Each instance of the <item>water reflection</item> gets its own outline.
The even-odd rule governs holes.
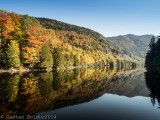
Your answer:
[[[145,74],[146,84],[148,88],[150,91],[151,103],[152,101],[153,106],[155,106],[155,103],[158,102],[159,106],[158,106],[160,109],[160,74],[159,73],[151,72],[146,72]]]
[[[109,93],[127,96],[129,97],[138,96],[148,96],[149,92],[145,85],[144,74],[143,75],[144,70],[140,69],[141,70],[135,70],[125,71],[119,70],[117,71],[113,70],[89,69],[75,69],[73,70],[64,71],[58,72],[51,72],[47,73],[43,72],[28,73],[24,74],[12,74],[14,75],[2,74],[0,76],[1,81],[0,88],[0,113],[4,115],[30,115],[45,111],[54,110],[60,108],[90,101],[101,96],[105,93]],[[158,88],[153,89],[149,87],[151,91],[158,92]],[[154,93],[154,97],[156,95],[157,99],[158,93]],[[147,82],[148,87],[149,83]]]

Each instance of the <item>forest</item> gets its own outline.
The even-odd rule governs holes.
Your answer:
[[[114,46],[109,43],[104,36],[92,30],[86,28],[75,26],[76,25],[65,24],[61,22],[53,20],[44,18],[37,18],[30,16],[26,15],[22,15],[12,12],[8,12],[4,10],[0,10],[0,69],[13,69],[22,70],[26,68],[30,70],[39,69],[52,70],[80,67],[102,67],[106,66],[106,67],[114,69],[125,68],[130,68],[139,66],[138,61],[131,58],[125,54],[123,54]]]
[[[153,36],[150,42],[149,47],[150,48],[148,52],[147,53],[145,62],[145,66],[147,70],[147,72],[160,72],[160,36],[159,36],[157,41],[156,38]]]

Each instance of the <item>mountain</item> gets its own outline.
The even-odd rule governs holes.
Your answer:
[[[153,35],[139,35],[141,36],[130,34],[126,34],[128,35],[123,35],[112,37],[110,37],[106,38],[122,52],[128,55],[132,58],[134,59],[135,58],[142,58],[144,59],[149,47],[148,47],[150,40],[151,39]]]
[[[135,60],[141,61],[144,60],[146,52],[148,51],[148,45],[152,36],[153,35],[144,35],[140,36],[131,34],[126,35],[122,35],[114,37],[109,37],[107,38],[102,35],[99,33],[90,29],[74,25],[51,19],[43,18],[36,18],[40,21],[41,25],[47,29],[52,29],[58,31],[64,31],[73,32],[73,31],[77,33],[77,34],[81,34],[86,35],[92,38],[97,41],[98,41],[99,45],[100,44],[104,50],[106,45],[109,50],[111,54],[112,53],[122,57],[126,57],[126,56]]]
[[[66,31],[70,33],[73,33],[73,32],[80,35],[87,36],[97,41],[99,45],[103,47],[104,50],[106,45],[110,47],[108,49],[113,52],[116,53],[117,53],[117,49],[114,45],[113,46],[110,42],[106,37],[99,33],[95,31],[88,28],[83,27],[75,25],[70,24],[63,22],[52,19],[44,18],[36,18],[44,28],[49,29],[51,29],[55,31]],[[74,36],[73,34],[71,35]]]
[[[102,56],[101,53],[102,53],[106,56],[110,55],[123,59],[125,58],[127,60],[136,60],[141,61],[142,58],[138,56],[132,57],[126,52],[123,51],[123,49],[118,49],[120,48],[118,45],[114,44],[112,44],[112,41],[105,37],[101,34],[95,31],[88,28],[81,27],[76,25],[74,25],[59,21],[53,19],[43,18],[36,18],[44,28],[49,29],[56,31],[57,34],[58,32],[59,39],[63,41],[61,38],[65,36],[65,39],[72,45],[76,47],[81,48],[86,50],[86,49],[86,46],[90,47],[87,50],[92,51],[100,51],[102,52],[98,55],[101,56]],[[74,41],[77,40],[80,42],[82,42],[82,44],[76,44],[78,43]],[[66,33],[65,34],[65,35],[62,34]],[[82,37],[77,37],[80,36]]]
[[[44,18],[37,18],[40,22],[42,26],[46,28],[47,29],[59,30],[68,31],[73,31],[79,34],[87,35],[95,39],[107,44],[107,43],[109,44],[105,37],[99,33],[95,31],[88,28],[83,27],[75,25],[70,24],[63,22],[52,19]]]
[[[55,20],[50,19],[46,18],[36,18],[31,16],[25,15],[21,15],[13,12],[11,13],[0,9],[0,42],[2,43],[0,47],[0,68],[17,68],[21,67],[30,68],[39,68],[46,69],[50,68],[57,69],[61,69],[86,66],[89,67],[102,66],[106,66],[113,69],[125,68],[129,68],[134,67],[140,63],[138,59],[134,59],[130,57],[117,47],[113,44],[105,37],[99,33],[90,29],[74,25],[69,24]]]

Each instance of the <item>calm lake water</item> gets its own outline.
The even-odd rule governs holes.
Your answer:
[[[44,118],[62,120],[70,119],[77,120],[102,120],[160,120],[160,111],[159,107],[160,99],[160,81],[159,77],[154,78],[154,74],[144,74],[145,70],[143,69],[130,70],[126,71],[122,70],[117,71],[113,70],[85,69],[80,70],[76,69],[75,70],[63,71],[59,72],[41,73],[37,72],[33,73],[19,74],[0,74],[1,81],[0,88],[0,119],[17,119],[15,118],[23,119],[27,118],[30,119],[40,119]]]

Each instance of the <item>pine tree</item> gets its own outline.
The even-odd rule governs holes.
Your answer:
[[[148,71],[153,70],[153,69],[155,66],[155,59],[156,45],[155,40],[154,36],[153,36],[150,41],[149,47],[150,49],[147,53],[146,57],[145,66],[147,70]]]
[[[79,66],[80,63],[77,55],[74,55],[74,65],[75,67]]]
[[[160,35],[156,44],[156,50],[154,60],[155,58],[155,64],[156,70],[160,71]]]
[[[3,51],[2,47],[0,47],[0,67],[3,68],[4,68],[5,64],[5,61],[4,63],[5,60],[4,61],[5,56],[4,52]]]
[[[54,66],[53,64],[54,69],[56,69],[64,66],[64,55],[62,54],[60,49],[58,48],[54,48],[53,52]]]
[[[53,59],[52,54],[48,45],[46,43],[42,48],[40,55],[40,67],[45,68],[53,67]]]
[[[7,65],[8,67],[12,67],[16,68],[20,67],[21,63],[20,62],[19,53],[20,55],[19,47],[18,43],[14,40],[10,41],[10,44],[8,45],[7,54]]]

